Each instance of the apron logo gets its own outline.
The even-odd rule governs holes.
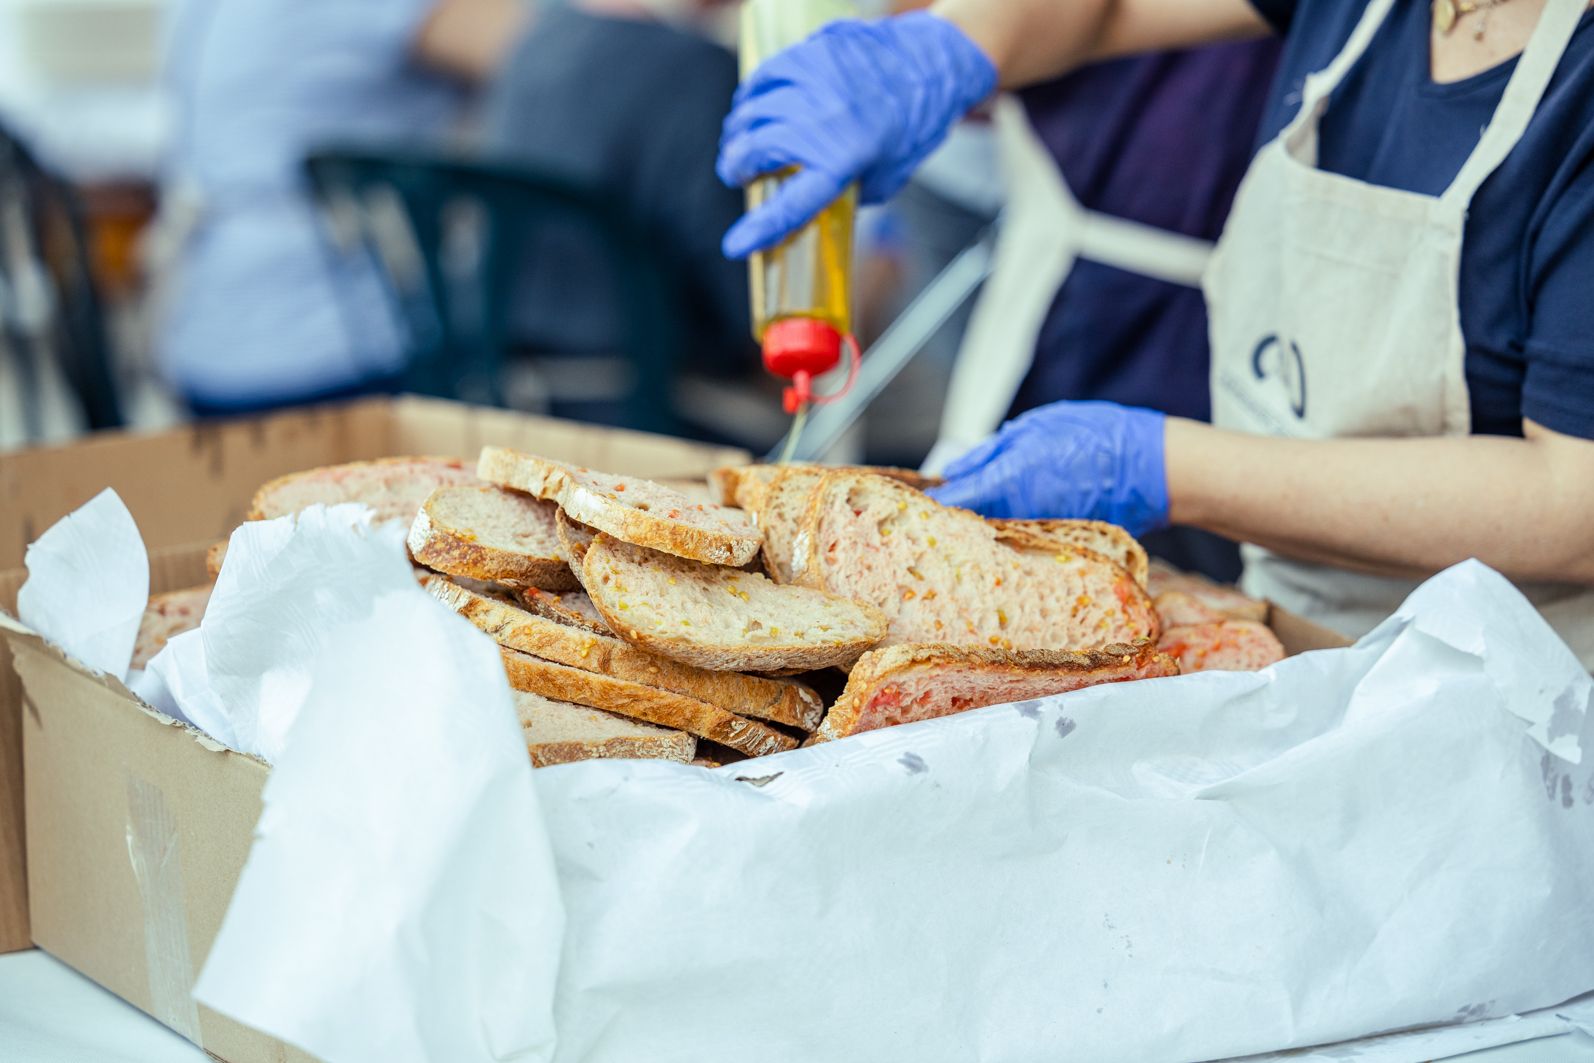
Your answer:
[[[1307,390],[1303,356],[1295,341],[1289,341],[1287,349],[1284,342],[1277,334],[1266,336],[1256,347],[1251,356],[1252,371],[1258,381],[1264,380],[1275,371],[1285,386],[1291,408],[1297,419],[1304,419],[1307,406]],[[1270,361],[1277,363],[1275,368],[1268,365],[1270,353],[1275,356]]]

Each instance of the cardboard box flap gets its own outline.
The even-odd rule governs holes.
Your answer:
[[[140,699],[116,676],[94,670],[29,628],[8,611],[0,609],[0,632],[14,654],[19,646],[30,647],[52,658],[84,679],[101,687],[112,694],[125,699],[135,708],[159,722],[182,730],[203,747],[217,752],[234,752],[208,735],[189,724],[171,717]]]
[[[291,410],[260,417],[199,424],[157,433],[113,432],[64,446],[36,448],[4,456],[0,470],[0,571],[20,567],[26,546],[52,524],[109,485],[128,505],[150,550],[224,538],[242,521],[256,487],[278,476],[324,465],[418,453],[474,458],[487,442],[528,450],[558,459],[641,476],[700,477],[718,466],[746,462],[746,451],[433,399],[406,397]]]
[[[190,992],[230,901],[233,883],[248,854],[267,770],[258,760],[224,749],[171,719],[141,706],[114,678],[90,676],[36,637],[11,635],[16,665],[34,702],[49,706],[45,713],[29,707],[26,720],[28,865],[34,942],[222,1059],[308,1059],[194,1003]],[[179,729],[195,741],[174,740]]]

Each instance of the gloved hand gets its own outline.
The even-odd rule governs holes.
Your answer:
[[[1103,402],[1059,402],[1031,411],[1007,423],[997,433],[948,466],[944,474],[947,482],[929,493],[944,504],[968,508],[989,517],[1027,519],[1050,518],[1096,519],[1118,524],[1137,536],[1167,527],[1169,514],[1164,442],[1165,414]]]
[[[953,124],[996,88],[997,72],[987,56],[953,24],[929,13],[915,12],[875,22],[841,21],[827,25],[807,40],[771,58],[751,74],[738,91],[723,129],[717,172],[733,188],[787,167],[800,168],[772,199],[737,222],[724,237],[726,256],[738,259],[775,244],[797,230],[857,180],[864,204],[882,202],[902,187],[918,164],[942,141]]]

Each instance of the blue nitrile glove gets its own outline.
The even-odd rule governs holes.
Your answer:
[[[725,236],[723,247],[726,256],[737,259],[772,245],[798,230],[856,180],[863,204],[883,202],[903,186],[916,166],[943,140],[953,123],[996,89],[997,71],[981,50],[952,23],[922,11],[873,22],[839,20],[759,66],[740,87],[723,129],[717,172],[732,187],[792,166],[800,169],[767,203],[738,221]]]
[[[1101,520],[1120,525],[1136,536],[1168,526],[1169,500],[1165,465],[1165,414],[1103,402],[1064,402],[1035,409],[1007,423],[994,435],[948,466],[944,474],[947,482],[929,493],[940,502],[999,518],[1076,518]]]

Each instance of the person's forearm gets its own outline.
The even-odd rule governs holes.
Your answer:
[[[931,11],[957,24],[994,61],[1003,87],[1016,87],[1055,77],[1092,61],[1136,53],[1179,48],[1222,40],[1261,36],[1269,29],[1247,0],[938,0]]]
[[[484,82],[494,76],[532,17],[531,5],[520,0],[438,0],[421,26],[414,41],[413,52],[420,63],[436,71],[473,82]]]
[[[1306,560],[1388,574],[1425,575],[1474,556],[1516,579],[1594,583],[1594,471],[1586,454],[1594,445],[1528,426],[1528,438],[1468,437],[1422,439],[1302,441],[1244,435],[1180,419],[1169,419],[1166,435],[1168,483],[1174,523],[1197,526]]]

